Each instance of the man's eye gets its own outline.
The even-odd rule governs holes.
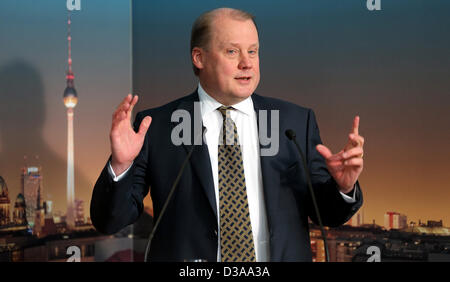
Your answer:
[[[231,55],[232,55],[237,53],[237,50],[233,49],[229,50],[226,52]]]
[[[250,50],[249,53],[250,54],[252,55],[257,54],[257,51],[255,50]]]

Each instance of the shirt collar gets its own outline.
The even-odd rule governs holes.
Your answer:
[[[198,90],[199,100],[201,104],[202,119],[205,115],[206,115],[214,111],[218,108],[223,105],[216,100],[207,93],[206,92],[202,87],[200,83],[198,85]],[[252,101],[251,96],[248,97],[248,98],[236,104],[232,105],[232,107],[241,112],[249,116],[254,112],[253,102]]]

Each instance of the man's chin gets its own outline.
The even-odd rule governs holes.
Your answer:
[[[232,94],[234,94],[233,97],[237,100],[242,101],[246,99],[250,96],[251,96],[253,92],[247,91],[245,92],[236,92]]]
[[[255,89],[253,88],[255,87],[240,87],[234,91],[234,96],[237,97],[242,98],[240,99],[245,99],[252,95]]]

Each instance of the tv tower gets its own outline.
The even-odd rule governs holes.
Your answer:
[[[74,109],[78,102],[77,93],[74,86],[74,75],[72,70],[71,47],[71,13],[69,9],[68,14],[68,33],[67,37],[68,43],[68,70],[66,76],[67,87],[65,89],[63,99],[65,107],[67,108],[68,134],[67,159],[67,204],[66,223],[68,229],[72,229],[75,227],[75,223],[74,178],[74,144],[73,129]]]

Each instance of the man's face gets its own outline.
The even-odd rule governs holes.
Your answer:
[[[259,63],[259,42],[257,30],[252,20],[237,20],[227,17],[219,17],[214,20],[211,31],[211,40],[208,47],[204,50],[202,59],[203,65],[199,75],[200,81],[206,92],[222,103],[228,105],[236,104],[250,96],[255,90],[260,80]]]

